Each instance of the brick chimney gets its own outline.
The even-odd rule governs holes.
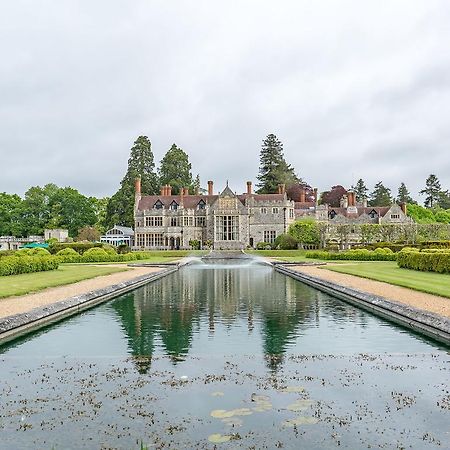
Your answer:
[[[400,206],[402,211],[406,216],[407,214],[407,204],[406,202],[402,202],[401,204],[400,202]]]
[[[211,196],[213,195],[213,181],[209,180],[211,181],[208,181],[208,195]]]
[[[284,194],[285,192],[285,184],[279,184],[278,187],[278,194]]]
[[[315,206],[318,206],[318,200],[319,202],[318,195],[318,189],[316,188],[314,188],[314,198]]]
[[[139,177],[135,179],[135,201],[134,206],[135,212],[138,208],[138,206],[140,199],[141,201],[141,178]]]
[[[140,196],[141,192],[141,178],[139,177],[138,176],[135,180],[135,192],[136,196],[138,193]]]
[[[167,196],[171,196],[172,194],[172,187],[169,185],[167,185],[166,188],[166,194]]]
[[[303,203],[304,203],[306,199],[305,198],[305,191],[303,187],[301,187],[300,190],[300,202]]]
[[[160,189],[160,196],[164,196],[165,194],[165,190],[166,186],[162,186]]]
[[[348,191],[347,196],[348,194],[348,206],[352,207],[355,206],[355,192],[351,191]]]
[[[251,181],[247,181],[247,195],[251,195],[252,193],[252,183]]]

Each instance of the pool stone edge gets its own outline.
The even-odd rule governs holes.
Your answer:
[[[446,345],[450,345],[450,319],[397,302],[389,300],[383,297],[368,293],[344,286],[316,277],[299,272],[284,266],[282,263],[274,265],[275,270],[288,276],[353,305],[369,311],[390,321],[399,324],[416,332],[427,336]]]
[[[27,312],[5,317],[0,319],[0,345],[49,325],[96,306],[97,305],[149,283],[176,272],[182,264],[179,264],[156,272],[140,276],[126,281],[65,299],[46,306],[35,308]]]

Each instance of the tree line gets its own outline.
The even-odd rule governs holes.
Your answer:
[[[135,141],[130,151],[127,168],[117,191],[111,197],[100,198],[85,196],[72,187],[59,187],[54,184],[47,184],[43,187],[35,186],[28,189],[23,199],[15,194],[0,193],[0,235],[13,235],[17,236],[42,235],[44,228],[68,228],[70,237],[92,238],[116,224],[133,227],[134,221],[134,180],[140,176],[143,194],[154,195],[159,193],[161,186],[171,185],[173,195],[179,194],[181,188],[188,188],[190,193],[205,192],[201,187],[199,175],[193,176],[189,155],[175,144],[167,151],[156,168],[151,142],[147,136],[139,136]],[[351,188],[355,193],[358,203],[367,200],[368,206],[388,206],[395,202],[410,204],[408,212],[416,221],[424,223],[439,222],[450,222],[450,190],[443,189],[437,176],[432,174],[426,180],[424,189],[420,193],[424,198],[425,208],[420,207],[412,197],[405,183],[401,182],[396,196],[380,180],[370,192],[362,177]],[[285,184],[288,195],[295,201],[300,201],[300,192],[304,192],[306,201],[313,201],[313,188],[297,174],[293,166],[286,161],[282,143],[274,134],[270,134],[263,140],[259,157],[259,171],[257,177],[257,193],[276,193],[280,184]],[[339,207],[342,196],[348,192],[342,185],[334,185],[330,190],[322,192],[318,203],[326,203],[334,207]]]

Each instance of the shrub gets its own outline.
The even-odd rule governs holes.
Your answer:
[[[51,254],[47,249],[36,247],[38,248],[29,249],[31,250],[29,253],[30,256],[35,256],[46,257],[51,256]]]
[[[118,254],[125,254],[130,252],[131,251],[130,247],[126,244],[120,244],[116,249]]]
[[[56,255],[62,263],[73,263],[80,262],[81,260],[81,255],[72,248],[66,248],[56,253]]]
[[[104,244],[102,243],[88,243],[84,242],[64,243],[57,242],[53,243],[49,246],[50,253],[54,254],[66,248],[71,248],[78,252],[81,256],[85,251],[91,248],[102,248]]]
[[[264,242],[259,242],[258,244],[257,242],[256,249],[259,250],[271,250],[272,247],[270,243]]]
[[[429,250],[419,251],[402,250],[398,255],[397,261],[398,267],[416,270],[443,273],[450,273],[450,251],[433,251]]]
[[[346,260],[369,261],[396,261],[396,254],[392,250],[388,249],[380,249],[382,248],[372,251],[365,249],[357,249],[340,252],[318,251],[308,251],[305,256],[307,258],[327,260]]]
[[[193,239],[189,241],[189,246],[194,250],[200,250],[200,244],[201,244],[199,240]]]
[[[31,256],[24,255],[20,257],[14,256],[6,256],[0,260],[0,276],[6,276],[19,274],[53,270],[58,269],[59,262],[57,258],[53,257]]]
[[[110,255],[102,248],[95,248],[95,247],[87,250],[83,253],[82,258],[81,257],[82,262],[103,262],[110,261],[112,255]]]
[[[273,246],[275,249],[286,250],[290,250],[297,249],[298,247],[298,243],[296,239],[292,236],[288,234],[280,234],[276,239]]]

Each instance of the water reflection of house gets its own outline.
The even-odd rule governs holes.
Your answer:
[[[175,358],[181,358],[188,354],[195,329],[200,329],[201,322],[206,320],[210,334],[214,334],[215,328],[219,325],[229,328],[238,323],[246,323],[250,334],[255,329],[255,317],[261,329],[263,344],[262,352],[270,356],[268,366],[275,370],[283,360],[282,356],[289,345],[297,339],[299,329],[306,327],[306,323],[314,323],[318,308],[317,291],[279,274],[268,268],[251,269],[242,267],[238,272],[234,269],[207,270],[183,269],[177,273],[141,288],[112,304],[119,316],[128,339],[130,351],[136,357],[151,357],[158,345],[162,345],[165,353]]]

